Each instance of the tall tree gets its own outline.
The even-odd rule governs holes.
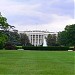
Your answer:
[[[16,45],[19,45],[20,43],[20,37],[18,33],[16,32],[6,31],[6,35],[8,36],[8,41]]]
[[[21,44],[24,46],[28,46],[28,45],[30,42],[28,36],[25,34],[20,33],[22,34],[20,34]]]
[[[2,48],[4,44],[8,39],[8,36],[3,33],[0,31],[0,48]]]
[[[5,43],[7,39],[7,37],[9,37],[8,35],[11,35],[9,33],[9,29],[14,28],[14,26],[9,25],[7,22],[7,18],[2,16],[0,13],[0,43],[1,45]],[[8,38],[8,39],[9,39],[10,38]]]
[[[55,46],[56,44],[56,35],[54,34],[49,34],[46,39],[48,47],[49,46]]]
[[[60,32],[58,35],[58,42],[62,45],[66,45],[71,46],[75,45],[75,24],[71,24],[73,25],[68,25],[66,26],[64,31]]]
[[[59,45],[65,45],[66,46],[68,42],[68,36],[66,31],[61,31],[63,32],[59,32],[58,35],[58,41],[57,41]]]

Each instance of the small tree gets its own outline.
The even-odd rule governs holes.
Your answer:
[[[28,36],[25,34],[20,34],[21,45],[22,44],[24,46],[28,46],[30,42]]]
[[[55,46],[56,44],[56,35],[54,34],[49,34],[46,39],[48,47],[49,46]]]

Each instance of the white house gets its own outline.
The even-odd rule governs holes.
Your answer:
[[[35,46],[37,46],[41,45],[46,46],[46,38],[48,35],[49,34],[56,34],[54,32],[44,31],[36,30],[32,30],[34,31],[19,31],[19,33],[23,33],[27,34],[27,35],[29,38],[31,44]]]

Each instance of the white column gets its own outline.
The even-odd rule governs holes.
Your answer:
[[[35,47],[36,45],[36,34],[35,36]]]
[[[39,44],[39,33],[38,35],[38,46]]]
[[[43,43],[43,34],[42,36],[42,45]]]
[[[40,42],[41,46],[43,42],[43,38],[41,34],[41,44]]]
[[[39,36],[39,46],[40,44],[40,34]]]
[[[29,40],[31,44],[31,35],[29,35]]]

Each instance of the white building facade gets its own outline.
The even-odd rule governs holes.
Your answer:
[[[23,33],[27,34],[27,35],[29,39],[31,44],[35,46],[40,46],[41,45],[46,46],[46,38],[48,35],[49,34],[56,34],[54,32],[42,31],[36,30],[32,30],[34,31],[21,31],[18,33]]]

